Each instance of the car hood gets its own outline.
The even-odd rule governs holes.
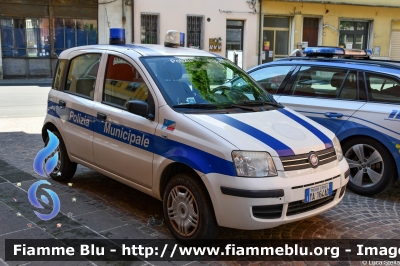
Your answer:
[[[267,151],[273,156],[288,156],[307,153],[333,147],[332,139],[335,137],[332,132],[302,115],[295,112],[288,108],[279,108],[274,110],[258,112],[225,114],[185,114],[185,116],[210,130],[235,146],[240,150],[257,151]]]

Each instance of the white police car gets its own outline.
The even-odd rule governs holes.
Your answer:
[[[48,98],[48,111],[43,128],[43,140],[47,140],[47,130],[52,131],[60,139],[59,163],[51,175],[55,180],[64,181],[73,177],[78,163],[84,165],[163,201],[165,220],[174,237],[182,241],[215,237],[219,226],[250,230],[268,228],[310,217],[327,210],[338,204],[343,197],[348,179],[348,164],[343,158],[339,142],[333,133],[309,119],[281,106],[243,71],[228,60],[201,50],[175,47],[179,40],[179,32],[167,32],[168,47],[157,45],[101,45],[78,47],[67,50],[60,54],[52,88]],[[228,81],[237,78],[242,80],[234,86]]]
[[[305,115],[334,132],[342,144],[344,155],[350,166],[350,177],[349,188],[362,195],[371,195],[379,193],[390,187],[400,175],[400,62],[388,61],[369,60],[370,50],[349,50],[333,47],[310,47],[305,50],[306,57],[293,57],[261,65],[248,71],[251,76],[273,95],[276,100],[293,109]]]

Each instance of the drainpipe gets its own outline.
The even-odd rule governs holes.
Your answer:
[[[260,5],[259,10],[259,27],[260,25],[259,34],[258,51],[258,65],[262,64],[261,63],[261,59],[262,53],[261,49],[262,35],[263,24],[262,17],[262,1],[264,0],[259,0]]]
[[[3,79],[3,73],[2,58],[2,48],[0,45],[0,79]],[[0,44],[1,42],[1,33],[0,35]]]
[[[132,0],[131,2],[132,8],[131,10],[132,14],[131,19],[132,17],[132,43],[135,43],[135,0]]]
[[[126,11],[125,0],[122,0],[122,27],[125,28],[126,20]]]

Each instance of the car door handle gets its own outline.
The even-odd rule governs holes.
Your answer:
[[[100,121],[101,120],[105,121],[107,119],[107,115],[99,112],[97,113],[97,117]]]
[[[59,105],[61,108],[65,108],[66,106],[66,102],[62,100],[59,100]]]
[[[326,112],[324,115],[327,117],[332,118],[339,118],[343,117],[343,114],[341,113],[330,112]]]

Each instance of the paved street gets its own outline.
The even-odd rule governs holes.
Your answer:
[[[46,110],[46,106],[42,103],[46,103],[47,95],[50,88],[49,84],[37,84],[33,86],[31,85],[29,86],[21,84],[7,84],[0,83],[0,118],[9,117],[32,117],[43,116]]]
[[[46,97],[49,87],[43,86],[4,86],[0,84],[0,245],[0,265],[55,265],[50,263],[30,262],[4,262],[4,239],[18,238],[37,239],[55,238],[86,239],[144,239],[173,238],[162,220],[162,206],[161,202],[136,190],[86,168],[79,166],[71,187],[66,183],[58,183],[50,180],[51,187],[59,196],[61,203],[61,212],[54,220],[44,221],[37,218],[27,198],[27,190],[39,177],[32,168],[34,158],[43,145],[40,134],[45,111]],[[381,239],[400,238],[400,201],[399,197],[400,189],[398,182],[395,187],[381,195],[373,197],[363,197],[347,191],[343,201],[335,208],[312,218],[271,229],[252,231],[246,231],[222,228],[218,237],[228,239],[244,238],[283,239],[361,239],[376,238]],[[190,262],[143,262],[104,263],[100,262],[62,262],[57,264],[64,265],[185,265]],[[314,265],[314,263],[284,263],[275,262],[265,265]],[[237,265],[240,263],[212,262],[207,264],[218,265],[224,264]],[[361,265],[359,262],[340,263]],[[198,266],[199,262],[194,262],[189,264]],[[326,261],[317,265],[329,265]],[[253,266],[262,264],[253,262]],[[239,265],[247,265],[245,261]],[[61,227],[56,226],[61,222]]]

